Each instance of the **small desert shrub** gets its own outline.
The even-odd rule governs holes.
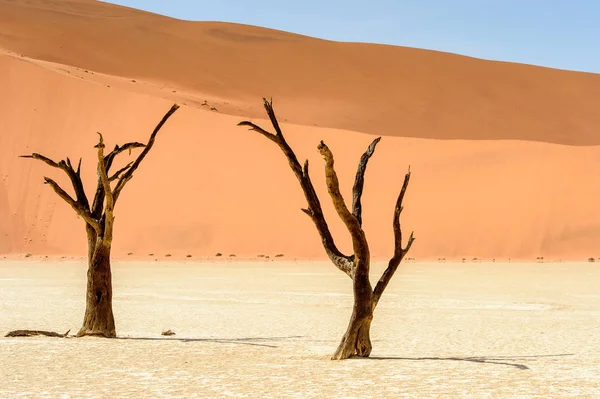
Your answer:
[[[590,257],[588,260],[588,262],[595,262],[595,258],[594,257]]]
[[[170,257],[173,255],[169,254],[166,254],[165,257]]]
[[[283,257],[284,257],[284,254],[279,254],[275,255],[276,258]]]
[[[222,253],[216,253],[215,256],[217,257],[221,257],[222,255]]]
[[[126,254],[129,256],[134,255],[132,254],[134,253],[130,252]]]
[[[236,257],[236,255],[234,254],[230,254],[229,257]]]
[[[188,258],[191,258],[192,256],[193,255],[189,254],[185,256]]]
[[[28,253],[26,255],[25,253],[25,258],[28,258],[32,256],[32,254]]]
[[[154,256],[154,253],[149,253],[148,256]]]

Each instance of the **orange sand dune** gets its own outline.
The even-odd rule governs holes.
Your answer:
[[[448,141],[384,136],[367,170],[364,200],[365,227],[375,259],[387,258],[392,252],[391,210],[409,163],[414,175],[406,198],[403,222],[405,231],[415,230],[417,238],[411,255],[418,259],[443,257],[516,258],[548,258],[581,259],[599,255],[600,219],[597,202],[600,197],[600,146],[569,146],[527,141],[459,140]],[[288,257],[324,257],[320,241],[309,219],[299,209],[306,205],[300,189],[279,148],[261,136],[236,126],[240,118],[185,105],[173,116],[159,136],[155,147],[125,190],[116,207],[115,255],[121,256],[131,252],[136,255],[211,256],[217,252],[247,256],[284,254]],[[103,132],[109,146],[116,141],[144,140],[172,102],[156,94],[161,90],[150,82],[129,80],[84,71],[70,66],[50,64],[4,53],[0,58],[0,251],[4,253],[85,254],[83,222],[43,183],[42,175],[53,176],[66,186],[66,180],[60,172],[35,161],[17,158],[19,154],[38,151],[56,159],[83,156],[84,179],[89,191],[95,181],[94,167],[96,131]],[[323,165],[315,146],[322,137],[334,151],[344,194],[349,198],[356,162],[374,136],[369,134],[283,123],[284,131],[300,159],[310,158],[312,176],[339,244],[347,252],[350,248],[348,236],[334,214],[323,183]],[[275,102],[281,120],[295,116],[288,96]],[[252,105],[258,110],[261,99],[253,98]],[[254,120],[267,126],[265,120]]]
[[[263,96],[272,96],[277,100],[280,113],[289,123],[336,128],[390,136],[454,139],[514,139],[576,145],[600,145],[600,113],[596,110],[600,96],[600,76],[521,65],[487,61],[444,53],[399,47],[365,44],[331,42],[262,28],[224,23],[204,23],[182,21],[91,0],[0,0],[0,46],[26,56],[108,74],[170,86],[160,96],[171,99],[175,92],[197,93],[188,103],[197,105],[208,99],[222,113],[255,117],[263,115],[257,99]]]

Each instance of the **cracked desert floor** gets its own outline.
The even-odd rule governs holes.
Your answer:
[[[394,398],[600,398],[600,267],[593,263],[410,263],[403,265],[378,306],[372,328],[374,350],[371,359],[329,360],[345,329],[352,308],[351,281],[327,262],[260,262],[224,261],[211,263],[177,262],[116,262],[114,266],[114,305],[119,339],[83,338],[0,338],[0,398]],[[84,312],[85,268],[84,262],[6,261],[0,263],[0,327],[2,334],[14,329],[38,329],[76,332]],[[372,271],[372,281],[381,271],[384,264],[375,264]],[[160,335],[169,328],[177,333],[168,339]]]

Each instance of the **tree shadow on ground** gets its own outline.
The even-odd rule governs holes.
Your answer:
[[[303,336],[285,336],[283,337],[258,337],[236,338],[178,338],[166,337],[162,338],[158,337],[118,337],[114,339],[129,340],[152,341],[165,341],[194,342],[204,342],[228,344],[234,344],[266,347],[273,348],[277,348],[280,346],[261,342],[281,341],[285,340],[303,338]]]
[[[539,355],[517,356],[483,356],[461,357],[373,357],[367,358],[373,360],[397,360],[420,361],[461,361],[479,363],[504,365],[516,368],[522,370],[527,370],[531,369],[527,366],[517,362],[524,360],[536,360],[540,358],[573,356],[576,354],[559,354],[555,355]]]

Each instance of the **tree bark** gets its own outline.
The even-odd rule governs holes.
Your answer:
[[[374,310],[372,290],[368,274],[357,274],[353,280],[354,302],[352,315],[347,329],[337,349],[332,357],[332,360],[342,360],[353,356],[366,357],[370,355],[372,348],[370,337],[370,328]]]
[[[99,336],[110,338],[116,336],[116,331],[114,318],[112,308],[112,282],[110,256],[110,246],[106,246],[102,240],[98,240],[92,258],[89,262],[87,276],[86,307],[83,324],[76,337],[81,337],[86,335]]]
[[[237,126],[246,126],[264,136],[278,145],[286,157],[289,165],[301,186],[303,192],[308,205],[308,207],[301,210],[311,218],[321,238],[322,244],[328,257],[336,267],[350,277],[352,277],[352,266],[354,259],[354,255],[350,256],[344,254],[337,248],[327,223],[319,200],[309,175],[309,163],[307,159],[302,168],[294,152],[287,142],[283,134],[279,125],[273,109],[272,103],[263,98],[263,104],[276,133],[274,134],[263,129],[259,126],[249,121],[241,121]]]
[[[51,337],[68,338],[68,334],[70,330],[63,334],[58,333],[54,332],[37,330],[17,330],[9,332],[4,337],[22,337],[39,336],[39,335]]]

